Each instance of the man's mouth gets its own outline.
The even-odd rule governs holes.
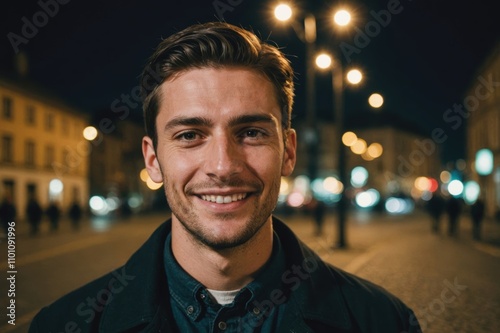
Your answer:
[[[233,202],[242,200],[246,198],[248,194],[246,193],[239,193],[241,194],[223,195],[225,196],[219,195],[201,195],[201,199],[205,201],[221,204],[225,204]]]

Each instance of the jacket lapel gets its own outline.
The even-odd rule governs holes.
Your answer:
[[[307,324],[316,322],[323,326],[331,327],[329,332],[352,330],[348,309],[338,282],[329,267],[306,245],[300,241],[286,225],[277,219],[274,219],[274,229],[278,234],[285,250],[287,258],[287,268],[300,267],[302,274],[295,276],[294,284],[290,286],[292,290],[290,296],[290,302],[285,316],[289,316],[289,320],[284,319],[282,323],[289,329],[282,332],[313,332]]]
[[[144,332],[157,331],[160,327],[162,332],[174,332],[173,328],[168,329],[168,323],[172,322],[170,306],[168,300],[169,296],[166,277],[163,266],[163,248],[165,239],[171,228],[170,220],[159,227],[126,263],[121,274],[126,274],[125,278],[129,281],[123,290],[127,292],[117,293],[106,307],[102,315],[100,323],[100,332],[107,333],[123,332],[135,328],[144,327]]]

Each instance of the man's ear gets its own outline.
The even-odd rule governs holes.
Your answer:
[[[296,160],[296,155],[297,141],[296,132],[294,129],[290,129],[284,132],[286,137],[285,140],[284,154],[282,168],[282,173],[281,171],[282,176],[289,176],[293,171],[295,166]]]
[[[163,183],[163,178],[161,170],[151,138],[145,135],[142,140],[142,150],[145,163],[145,166],[150,177],[155,183]]]

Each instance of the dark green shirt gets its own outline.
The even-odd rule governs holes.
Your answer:
[[[254,280],[239,291],[232,303],[223,306],[218,304],[203,285],[197,281],[181,268],[173,256],[171,249],[171,234],[166,238],[164,252],[164,260],[170,296],[170,302],[174,318],[180,332],[250,332],[269,333],[276,332],[285,309],[287,299],[282,280],[282,275],[285,270],[285,257],[279,239],[275,232],[274,237],[272,254],[268,261],[257,274]]]

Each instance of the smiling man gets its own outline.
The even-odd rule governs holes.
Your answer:
[[[147,136],[143,138],[142,147],[146,167],[153,181],[163,184],[172,215],[129,260],[123,267],[69,294],[41,311],[34,319],[29,332],[309,332],[379,332],[388,333],[421,332],[416,317],[401,301],[378,286],[342,271],[324,262],[295,236],[282,222],[272,216],[278,198],[281,177],[292,174],[296,159],[296,133],[290,126],[293,97],[293,71],[289,62],[277,48],[262,42],[252,32],[224,23],[207,23],[190,27],[162,41],[148,62],[142,76],[143,104]]]

